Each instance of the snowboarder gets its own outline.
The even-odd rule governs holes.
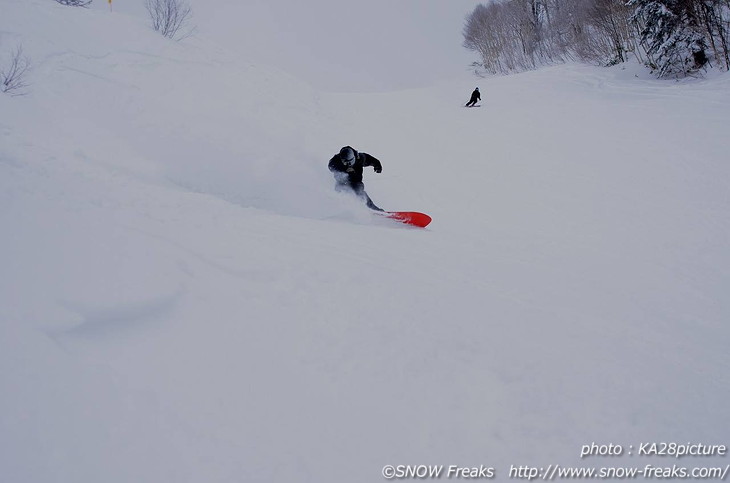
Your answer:
[[[466,107],[471,107],[475,105],[478,100],[480,101],[481,99],[479,89],[477,86],[473,92],[472,92],[470,100],[465,106]]]
[[[353,192],[359,197],[364,200],[369,208],[378,211],[385,211],[375,205],[365,191],[363,181],[363,168],[371,165],[376,173],[381,173],[382,169],[381,162],[376,158],[364,152],[358,152],[348,145],[341,149],[339,153],[333,156],[329,162],[328,167],[333,174],[336,181],[335,187],[336,191],[349,190]]]

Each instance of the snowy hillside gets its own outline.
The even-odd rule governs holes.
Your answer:
[[[33,64],[27,96],[0,95],[0,482],[377,482],[385,465],[494,466],[497,481],[509,481],[510,466],[727,466],[729,457],[675,459],[629,456],[580,460],[582,444],[635,445],[648,442],[729,444],[730,201],[727,132],[730,119],[730,76],[712,71],[705,80],[656,81],[637,65],[602,69],[568,64],[510,77],[476,79],[465,70],[390,90],[407,77],[389,78],[348,90],[350,79],[320,81],[277,56],[275,42],[257,58],[225,32],[210,29],[223,15],[205,2],[193,3],[200,24],[197,36],[174,43],[150,30],[141,8],[68,8],[47,0],[0,0],[0,63],[20,43]],[[382,174],[366,169],[365,186],[376,203],[387,209],[424,211],[435,219],[426,230],[409,229],[375,217],[358,200],[334,192],[326,161],[347,143],[382,160]],[[482,90],[481,108],[462,108],[475,84]],[[261,37],[270,24],[247,21],[247,35]],[[240,2],[219,1],[224,12]],[[327,16],[327,1],[312,4]]]

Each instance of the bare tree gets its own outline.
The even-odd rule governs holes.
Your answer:
[[[23,53],[22,47],[18,45],[11,55],[10,63],[7,67],[0,70],[0,91],[16,96],[25,95],[24,89],[28,87],[27,78],[30,68],[30,61]]]
[[[464,46],[479,53],[482,67],[489,73],[504,73],[534,69],[541,65],[564,61],[572,56],[566,47],[565,38],[555,22],[554,16],[556,12],[551,11],[552,4],[557,4],[557,0],[512,0],[504,2],[496,2],[486,5],[478,5],[466,21],[463,33],[465,38]]]
[[[583,2],[573,6],[576,17],[580,18],[584,35],[577,39],[574,46],[582,60],[597,63],[601,65],[611,65],[626,62],[628,52],[636,52],[636,44],[631,25],[630,19],[632,10],[623,2],[614,0],[593,0],[589,2]]]
[[[69,6],[86,7],[92,3],[92,0],[55,0],[60,4]]]
[[[479,3],[467,18],[463,29],[464,41],[463,45],[468,49],[477,52],[481,60],[480,64],[486,71],[494,74],[507,72],[511,69],[503,67],[501,58],[504,48],[501,44],[503,37],[498,30],[502,26],[497,19],[497,11],[500,7],[495,4],[484,5]]]
[[[631,54],[661,75],[690,75],[714,62],[718,67],[730,70],[730,0],[497,0],[478,5],[466,20],[463,32],[465,47],[478,53],[482,60],[478,63],[487,73],[502,74],[533,69],[546,65],[574,59],[599,65],[612,65],[626,62]]]
[[[725,70],[730,70],[730,33],[728,29],[730,26],[730,1],[724,0],[696,0],[696,7],[702,28],[704,29],[705,35],[708,39],[716,61],[720,66],[724,66]]]
[[[149,13],[152,23],[153,28],[164,36],[174,40],[180,40],[192,34],[192,28],[188,28],[189,22],[192,16],[192,11],[189,5],[183,0],[145,0],[145,6]]]

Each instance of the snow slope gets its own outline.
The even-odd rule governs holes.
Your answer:
[[[730,76],[713,72],[707,79],[677,83],[652,80],[635,66],[606,69],[569,65],[503,78],[436,80],[408,89],[337,93],[291,74],[292,66],[247,59],[234,41],[205,31],[178,44],[158,36],[134,12],[76,9],[41,0],[2,0],[0,58],[20,42],[33,63],[31,92],[21,97],[0,96],[0,481],[13,482],[381,481],[385,464],[494,465],[498,481],[507,481],[510,465],[672,466],[675,460],[629,457],[579,460],[580,446],[591,442],[630,445],[654,441],[728,443],[728,315],[730,208],[726,134],[730,113]],[[383,174],[365,173],[367,191],[381,207],[425,211],[435,218],[427,230],[408,229],[376,219],[358,201],[334,192],[326,161],[346,143],[382,159]],[[484,93],[481,109],[461,108],[476,83]],[[728,464],[720,459],[681,460],[688,465]],[[213,8],[200,4],[198,16],[214,19]]]

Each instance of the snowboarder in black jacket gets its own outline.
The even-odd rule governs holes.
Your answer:
[[[481,100],[479,89],[477,86],[473,92],[472,92],[470,100],[465,106],[466,107],[471,107],[476,104],[476,102]]]
[[[335,177],[336,182],[335,189],[338,191],[349,190],[365,201],[368,207],[377,211],[385,211],[375,205],[365,191],[363,181],[363,168],[371,165],[376,173],[381,173],[382,169],[381,162],[373,156],[363,152],[358,152],[348,145],[341,149],[339,153],[333,156],[329,162],[328,167]]]

